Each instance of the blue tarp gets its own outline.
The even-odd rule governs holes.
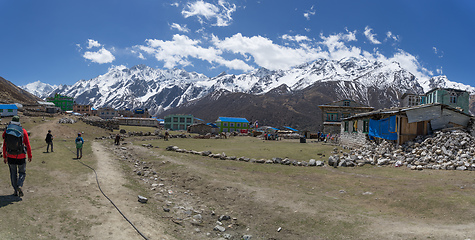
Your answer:
[[[286,126],[283,127],[293,131],[298,132],[299,130]]]
[[[369,131],[368,135],[371,137],[375,137],[390,140],[397,140],[398,136],[397,135],[397,131],[396,116],[391,116],[391,117],[379,120],[376,120],[370,119],[369,126]]]

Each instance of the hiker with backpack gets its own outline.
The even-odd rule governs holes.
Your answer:
[[[51,134],[51,130],[48,130],[48,132],[46,136],[45,140],[47,144],[47,149],[46,153],[48,153],[49,147],[51,144],[51,152],[53,152],[53,135]]]
[[[84,139],[81,137],[81,133],[78,133],[78,137],[75,140],[77,151],[77,159],[81,159],[82,157],[82,148],[84,143]]]
[[[21,127],[20,120],[18,116],[14,116],[9,124],[6,128],[2,136],[4,140],[3,149],[4,164],[8,162],[10,173],[12,187],[14,188],[14,196],[23,197],[24,194],[22,189],[23,185],[26,175],[26,156],[28,156],[28,162],[32,162],[32,155],[31,148],[27,131]]]

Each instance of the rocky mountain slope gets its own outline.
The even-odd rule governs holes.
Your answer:
[[[20,103],[24,105],[32,104],[36,104],[37,101],[41,101],[42,100],[38,97],[34,95],[29,92],[18,87],[9,81],[1,77],[0,78],[0,103]]]

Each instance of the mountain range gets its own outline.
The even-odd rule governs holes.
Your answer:
[[[223,73],[211,78],[195,72],[188,72],[182,69],[156,69],[143,65],[139,65],[129,68],[122,66],[111,67],[105,74],[89,80],[81,80],[72,85],[53,86],[38,82],[21,87],[43,98],[58,93],[73,97],[78,104],[90,104],[96,108],[108,106],[118,109],[131,108],[147,108],[151,114],[161,117],[171,113],[188,113],[208,121],[215,121],[218,116],[245,117],[251,121],[258,120],[262,124],[277,126],[291,126],[302,129],[318,130],[322,123],[319,105],[342,99],[352,99],[377,109],[398,106],[400,96],[407,92],[421,94],[437,87],[458,88],[475,94],[475,88],[448,80],[446,76],[437,76],[425,80],[416,78],[414,74],[403,68],[396,62],[387,63],[361,58],[345,58],[338,61],[321,59],[295,67],[289,70],[270,70],[263,68],[247,73],[238,75]],[[475,110],[474,102],[471,102],[471,111]]]

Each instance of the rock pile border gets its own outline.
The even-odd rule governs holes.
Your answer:
[[[180,153],[185,153],[203,156],[206,156],[212,158],[223,160],[241,161],[245,162],[265,164],[276,164],[296,166],[313,167],[315,166],[320,167],[326,166],[323,160],[319,160],[311,159],[307,162],[308,161],[300,161],[294,160],[287,158],[281,158],[277,157],[270,159],[258,159],[245,157],[227,156],[224,152],[222,153],[213,154],[211,151],[200,151],[181,149],[179,147],[171,145],[171,146],[166,147],[166,151],[172,151]],[[150,147],[150,145],[146,145],[145,147]],[[324,155],[321,156],[324,157]]]

